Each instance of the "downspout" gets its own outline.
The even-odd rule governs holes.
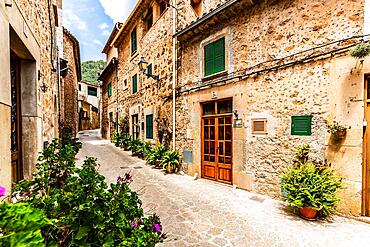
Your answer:
[[[173,112],[173,119],[172,123],[173,123],[172,129],[173,135],[172,133],[173,141],[173,150],[177,149],[176,148],[176,91],[177,71],[177,55],[176,51],[177,41],[177,37],[175,36],[176,32],[177,22],[177,17],[176,0],[173,0],[172,4],[173,14],[173,42],[172,53],[173,57],[172,59],[173,73],[172,80],[172,84]]]

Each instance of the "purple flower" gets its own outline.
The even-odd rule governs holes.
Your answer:
[[[135,222],[137,221],[132,221],[131,226],[131,228],[134,228],[138,226],[139,225]]]
[[[158,224],[153,222],[152,225],[152,226],[156,231],[160,232],[161,230],[161,226]]]
[[[0,187],[0,197],[5,195],[6,193],[6,188],[1,186]]]
[[[120,177],[119,175],[117,178],[117,181],[121,181],[122,179],[121,175]]]

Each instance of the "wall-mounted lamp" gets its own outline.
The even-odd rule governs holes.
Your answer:
[[[234,110],[233,112],[235,119],[240,119],[238,117],[239,115],[237,110]]]
[[[5,6],[8,7],[12,7],[13,3],[13,0],[6,0],[5,2]]]
[[[160,79],[159,75],[156,75],[150,74],[146,72],[149,64],[148,63],[143,56],[142,56],[139,61],[138,66],[139,64],[139,68],[142,73],[148,77],[146,78],[153,78],[155,80],[159,81]]]

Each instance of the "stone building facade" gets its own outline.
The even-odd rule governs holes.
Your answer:
[[[38,154],[42,150],[43,142],[58,137],[61,117],[60,96],[60,82],[58,78],[58,58],[63,58],[62,1],[10,0],[0,0],[0,7],[0,89],[0,184],[10,191],[11,183],[20,179],[32,177]]]
[[[79,121],[78,130],[85,130],[100,129],[100,119],[101,97],[100,86],[90,83],[81,80],[78,84],[78,103]]]
[[[66,61],[66,66],[61,73],[62,77],[61,88],[61,97],[62,129],[62,133],[73,137],[77,136],[79,123],[78,106],[78,85],[82,78],[81,72],[80,49],[79,42],[68,30],[64,28],[63,31],[63,60]]]
[[[243,189],[276,197],[280,195],[280,175],[292,161],[296,146],[308,142],[312,149],[312,156],[318,159],[327,159],[345,182],[345,189],[341,191],[342,201],[338,210],[344,213],[355,215],[370,214],[370,165],[367,144],[368,133],[367,122],[367,78],[370,68],[370,60],[359,61],[347,54],[356,44],[368,41],[369,27],[369,2],[364,0],[339,1],[277,0],[256,1],[238,0],[219,1],[175,0],[177,13],[176,53],[177,61],[172,59],[172,14],[176,11],[171,7],[147,29],[150,6],[159,2],[140,1],[125,24],[121,27],[114,40],[107,43],[118,48],[117,86],[118,96],[117,107],[119,116],[129,116],[131,136],[136,134],[135,125],[140,128],[139,138],[145,140],[145,116],[154,112],[154,119],[167,122],[168,135],[172,135],[172,103],[171,96],[172,64],[176,61],[176,148],[183,154],[184,170],[190,175],[197,173],[202,177],[238,186]],[[339,141],[327,133],[326,123],[335,121],[350,127],[345,138]],[[158,82],[148,79],[138,71],[137,63],[141,56],[154,65],[153,73],[163,78]],[[132,30],[136,30],[138,45],[137,52],[132,52]],[[132,77],[138,75],[138,92],[132,93]],[[154,125],[154,133],[158,134],[161,123]],[[161,141],[154,136],[155,141]]]

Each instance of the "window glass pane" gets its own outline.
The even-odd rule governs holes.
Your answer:
[[[211,126],[209,127],[210,129],[210,138],[211,140],[215,140],[215,126]]]
[[[88,86],[88,95],[93,96],[97,96],[97,88],[92,87]]]
[[[232,113],[233,109],[232,105],[232,101],[230,100],[226,100],[228,101],[222,101],[217,103],[217,110],[218,114],[223,114]]]
[[[204,128],[204,139],[208,140],[209,138],[209,128],[210,127],[206,126]]]
[[[220,140],[224,140],[225,138],[225,134],[224,136],[225,131],[224,130],[224,126],[219,126],[218,129],[218,139]]]
[[[224,163],[224,157],[219,157],[218,163],[222,163],[220,164]]]
[[[226,141],[225,144],[225,156],[232,156],[232,142],[230,141]]]
[[[232,126],[230,125],[225,125],[225,140],[231,140],[232,138]]]
[[[209,103],[207,103],[203,105],[203,115],[214,115],[215,113],[215,103],[213,102]]]
[[[210,143],[210,154],[213,154],[214,156],[215,152],[215,143],[216,142],[212,141]]]
[[[211,162],[215,162],[215,156],[211,155],[210,158],[209,162],[210,161]]]

